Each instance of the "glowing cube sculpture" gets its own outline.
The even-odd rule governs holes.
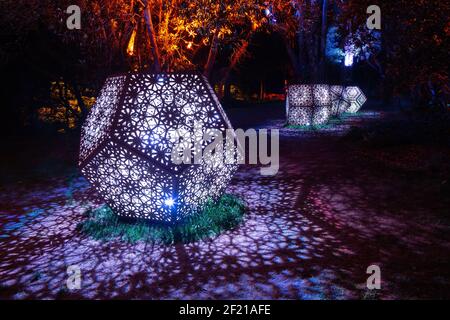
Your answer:
[[[307,126],[312,125],[319,125],[327,122],[330,116],[331,104],[331,97],[329,87],[328,85],[317,84],[319,85],[289,85],[286,101],[286,106],[287,120],[289,125],[303,125]]]
[[[332,101],[331,110],[331,115],[336,116],[338,116],[343,113],[347,111],[350,106],[350,103],[346,97],[346,91],[344,86],[337,85],[334,85],[330,86],[330,92]]]
[[[353,86],[349,86],[345,88],[344,96],[343,94],[344,99],[348,101],[350,105],[346,111],[346,112],[351,113],[355,113],[359,111],[359,110],[362,106],[367,100],[366,96],[364,94],[360,89],[359,87]]]
[[[189,146],[193,153],[204,150],[208,142],[204,140],[195,127],[199,124],[206,130],[217,130],[223,132],[231,126],[218,100],[206,79],[199,74],[128,74],[108,78],[82,129],[79,164],[83,174],[118,216],[143,219],[167,223],[176,223],[194,214],[203,208],[208,199],[216,199],[221,195],[237,168],[236,161],[222,161],[221,156],[231,156],[227,154],[214,153],[215,161],[206,164],[203,160],[197,164],[177,164],[172,161],[172,149],[178,148],[170,135],[173,131],[191,133],[194,141],[200,142]]]

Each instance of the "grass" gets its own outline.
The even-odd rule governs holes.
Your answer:
[[[333,128],[336,125],[340,124],[342,121],[340,118],[336,117],[332,117],[328,122],[323,124],[317,125],[285,125],[286,128],[298,130],[307,131],[315,131]]]
[[[341,114],[340,115],[340,116],[342,119],[355,117],[359,117],[360,115],[360,113],[356,112],[351,113],[349,112],[345,112]]]
[[[232,229],[242,222],[246,208],[243,201],[234,195],[225,194],[215,203],[210,200],[201,214],[199,214],[187,220],[181,224],[171,226],[153,225],[142,221],[133,223],[128,223],[120,220],[107,205],[103,206],[93,210],[86,212],[88,219],[78,224],[77,229],[83,233],[97,240],[102,240],[106,241],[119,239],[124,241],[133,243],[139,241],[165,244],[184,243],[188,243],[215,236],[226,230]]]

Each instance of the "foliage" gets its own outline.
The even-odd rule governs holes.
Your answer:
[[[450,92],[447,60],[448,62],[448,41],[450,33],[450,25],[448,18],[450,11],[450,2],[435,0],[429,1],[422,0],[412,3],[406,0],[395,1],[384,0],[377,3],[380,7],[382,15],[381,36],[382,49],[365,61],[378,72],[385,85],[387,91],[392,88],[394,94],[406,94],[411,96],[418,106],[426,103],[445,108]],[[367,17],[366,8],[373,3],[369,0],[351,0],[343,3],[342,12],[339,16],[339,27],[344,36],[357,34],[365,25]],[[370,42],[370,33],[366,33],[355,43],[358,48]]]
[[[66,8],[74,3],[69,0],[5,0],[0,2],[0,35],[4,40],[0,49],[0,71],[7,67],[13,74],[8,77],[21,77],[14,89],[28,93],[17,92],[6,101],[11,114],[21,113],[21,123],[29,123],[44,118],[54,123],[65,123],[64,129],[78,127],[86,115],[91,104],[84,101],[96,95],[107,75],[132,70],[155,70],[154,46],[158,48],[158,59],[162,71],[207,70],[210,74],[213,67],[222,69],[218,78],[226,78],[239,61],[245,56],[251,35],[262,27],[265,21],[261,8],[262,0],[226,0],[222,1],[202,0],[187,1],[183,0],[164,1],[160,0],[79,0],[76,4],[81,8],[81,30],[68,30],[66,26]],[[145,17],[147,7],[151,13],[152,29],[148,29],[148,21]],[[151,36],[155,37],[155,46],[151,45]],[[29,88],[19,88],[26,81]],[[55,89],[54,83],[61,85],[61,89]],[[27,79],[22,79],[21,74],[26,74]]]
[[[59,130],[70,129],[74,129],[81,122],[82,112],[77,99],[70,86],[62,81],[52,81],[50,91],[50,96],[48,100],[48,105],[42,107],[38,109],[38,113],[39,119],[45,122],[64,127]],[[86,95],[82,95],[81,98],[86,107],[91,108],[95,102],[92,90],[83,90]]]
[[[121,221],[112,211],[109,207],[105,206],[87,212],[88,219],[78,224],[77,228],[83,233],[88,235],[96,239],[107,240],[119,239],[130,242],[143,241],[155,243],[171,244],[180,242],[187,243],[214,236],[222,232],[233,228],[243,221],[243,217],[246,209],[243,201],[235,196],[228,194],[224,194],[216,203],[209,201],[202,213],[199,214],[180,224],[172,226],[156,225],[152,225],[145,222],[141,222],[129,223]]]
[[[381,48],[381,34],[379,31],[373,30],[368,29],[365,25],[361,26],[352,33],[348,34],[346,37],[344,45],[344,52],[352,52],[354,56],[357,61],[369,61],[374,57],[380,54]]]
[[[297,0],[293,1],[273,0],[268,2],[268,12],[266,13],[269,20],[271,29],[279,34],[283,37],[295,78],[302,78],[303,81],[317,78],[319,61],[322,55],[320,46],[321,30],[321,5],[322,1]],[[324,52],[326,48],[322,48]]]
[[[340,35],[336,26],[331,26],[328,30],[327,40],[326,53],[328,59],[334,63],[338,64],[343,63],[345,54],[341,44],[342,40]]]
[[[261,26],[260,3],[256,0],[232,0],[216,1],[208,0],[182,1],[178,0],[167,3],[156,1],[151,2],[154,19],[156,35],[162,58],[161,62],[163,69],[172,71],[176,70],[203,67],[206,61],[201,62],[201,52],[213,46],[223,46],[234,43],[244,38],[245,34]]]

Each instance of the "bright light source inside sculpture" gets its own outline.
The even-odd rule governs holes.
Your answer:
[[[289,86],[286,102],[287,121],[289,125],[319,125],[325,123],[330,118],[331,100],[329,86],[327,85],[317,84],[319,85],[293,85]]]
[[[165,205],[168,205],[166,206],[172,207],[174,204],[175,203],[173,199],[171,198],[169,198],[164,201]]]
[[[343,96],[345,100],[347,100],[350,104],[349,108],[345,112],[351,113],[355,113],[359,111],[359,110],[362,106],[367,100],[366,96],[364,94],[360,89],[359,87],[353,86],[349,86],[345,88],[345,92]]]
[[[332,101],[331,111],[331,115],[336,116],[337,116],[347,111],[350,106],[350,102],[346,99],[345,94],[346,96],[346,91],[344,86],[334,85],[330,87],[330,93]]]
[[[208,82],[203,76],[195,74],[129,74],[108,78],[82,129],[80,152],[80,162],[81,171],[113,210],[120,216],[145,219],[171,223],[180,221],[201,210],[209,199],[216,199],[221,195],[237,168],[230,152],[215,153],[214,158],[227,157],[227,160],[188,165],[174,163],[171,158],[175,143],[170,136],[170,132],[184,132],[193,135],[199,127],[206,129],[217,129],[223,133],[231,126],[218,100]],[[203,141],[202,137],[195,136],[203,151],[209,141]]]

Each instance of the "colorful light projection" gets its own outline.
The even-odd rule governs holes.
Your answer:
[[[362,106],[367,100],[366,96],[364,94],[360,89],[359,87],[355,86],[349,86],[344,89],[346,90],[345,91],[343,97],[346,100],[350,103],[350,105],[346,111],[346,112],[351,113],[355,113],[359,111]]]
[[[327,122],[331,114],[331,97],[329,87],[330,86],[321,84],[307,85],[289,85],[286,101],[286,111],[288,124],[293,125],[304,125],[306,126],[323,124]]]
[[[214,161],[201,161],[197,164],[175,164],[171,157],[173,149],[178,147],[169,133],[175,131],[189,133],[196,138],[189,147],[192,153],[201,152],[211,141],[203,140],[203,135],[198,136],[198,125],[205,130],[218,130],[223,133],[231,126],[218,100],[206,79],[202,75],[192,74],[129,74],[108,78],[82,129],[79,164],[84,175],[108,204],[119,216],[144,219],[168,223],[176,223],[201,210],[209,199],[216,199],[221,195],[237,168],[237,163],[228,157],[235,157],[230,152],[214,153]],[[227,161],[221,161],[222,157],[227,157]]]
[[[343,113],[347,111],[350,106],[350,102],[346,99],[346,91],[344,86],[337,85],[334,85],[330,86],[330,92],[332,101],[331,108],[331,115],[336,116],[338,116]]]

